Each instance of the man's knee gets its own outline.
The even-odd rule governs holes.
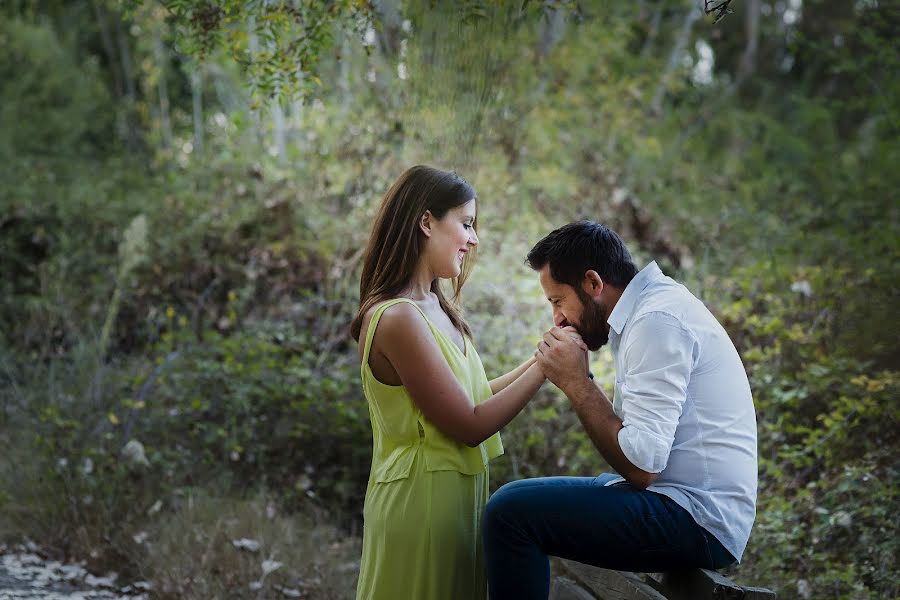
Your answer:
[[[483,524],[485,535],[491,535],[504,528],[514,525],[520,520],[519,516],[527,516],[529,500],[529,489],[534,487],[536,480],[532,479],[522,479],[505,484],[492,495],[484,509]]]
[[[493,493],[485,506],[483,514],[483,528],[485,532],[492,532],[499,522],[506,511],[504,506],[507,504],[509,495],[504,489],[511,484],[506,484]]]

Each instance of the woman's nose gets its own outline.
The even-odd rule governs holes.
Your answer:
[[[468,244],[473,246],[477,246],[479,242],[479,240],[476,232],[473,230],[470,234],[469,241],[468,239]]]

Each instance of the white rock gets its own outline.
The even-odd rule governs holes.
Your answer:
[[[283,566],[283,563],[273,560],[269,559],[262,562],[261,566],[263,573],[263,577]]]
[[[84,580],[87,585],[95,587],[110,587],[114,586],[115,579],[119,576],[115,573],[111,573],[105,577],[98,577],[91,574],[87,574]]]
[[[149,466],[149,462],[146,457],[144,447],[140,441],[132,439],[121,449],[121,456],[133,464],[139,464],[145,466]]]
[[[261,546],[258,541],[246,538],[242,538],[237,540],[232,540],[232,543],[236,548],[253,552],[258,552]]]
[[[136,544],[143,544],[147,539],[149,537],[147,531],[141,531],[136,534],[132,536],[132,538]]]
[[[795,292],[807,297],[811,297],[813,292],[811,285],[808,281],[804,280],[794,282],[791,286],[791,291]]]

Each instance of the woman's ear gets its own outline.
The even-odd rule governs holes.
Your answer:
[[[593,270],[587,270],[585,273],[582,283],[582,287],[585,293],[598,300],[604,288],[604,282],[597,272]]]
[[[419,227],[426,237],[430,237],[432,230],[433,216],[430,211],[426,210],[424,214],[421,217],[419,223]]]

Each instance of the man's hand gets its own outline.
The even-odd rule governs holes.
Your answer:
[[[535,355],[538,363],[546,377],[564,392],[573,384],[582,383],[587,380],[587,375],[589,371],[587,348],[575,329],[571,327],[562,328],[554,327],[544,334],[542,341],[538,345]]]

